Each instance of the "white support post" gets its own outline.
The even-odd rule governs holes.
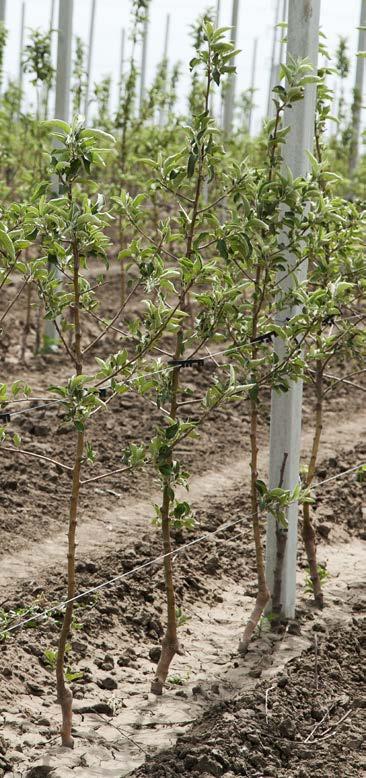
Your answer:
[[[21,104],[23,84],[23,78],[24,74],[23,69],[23,56],[24,42],[25,20],[25,3],[23,0],[21,8],[21,17],[20,34],[19,57],[19,70],[18,83],[20,91],[20,106]]]
[[[270,118],[273,112],[272,93],[273,88],[276,83],[277,66],[276,61],[277,35],[278,31],[277,26],[279,22],[280,6],[280,0],[276,0],[275,20],[274,22],[273,31],[272,46],[270,68],[270,74],[268,90],[267,109],[267,117]]]
[[[0,0],[0,24],[1,24],[5,25],[6,13],[6,0]],[[2,85],[3,87],[2,81],[3,73],[0,73],[0,95],[1,97],[2,89]]]
[[[69,122],[71,66],[73,15],[73,0],[60,0],[59,9],[58,32],[57,60],[56,83],[55,114],[55,118]],[[49,342],[57,341],[58,337],[56,327],[54,322],[46,319],[44,331],[45,338],[44,351],[52,351],[56,348]],[[60,275],[55,270],[53,265],[49,265],[49,272],[54,272],[57,278]],[[53,189],[57,195],[57,185],[53,181]]]
[[[279,61],[279,65],[280,65],[284,62],[285,46],[284,38],[285,36],[285,30],[281,29],[280,32],[280,44]],[[287,0],[283,0],[282,15],[282,21],[285,22],[287,21]]]
[[[149,22],[148,15],[148,11],[146,11],[146,17],[145,19],[142,37],[141,62],[140,83],[139,109],[140,117],[142,110],[145,94],[146,82],[146,73],[147,55],[148,33],[148,26]]]
[[[170,14],[167,14],[166,20],[165,37],[164,41],[163,60],[164,63],[168,64],[168,52],[169,44],[170,22]],[[162,105],[159,112],[159,125],[160,127],[164,126],[166,118],[166,114],[164,106]],[[163,88],[166,89],[166,81]]]
[[[50,31],[54,29],[55,8],[55,0],[51,0],[50,16],[50,20],[49,29]]]
[[[73,18],[73,0],[60,0],[59,10],[58,33],[57,60],[56,87],[55,110],[55,118],[61,119],[65,121],[69,121],[71,66],[72,38]]]
[[[124,71],[125,55],[125,39],[126,35],[125,28],[122,28],[121,33],[121,38],[120,61],[120,66],[119,89],[119,99],[118,108],[121,102],[122,96],[122,91]]]
[[[352,114],[352,130],[353,136],[349,166],[349,172],[351,177],[357,166],[359,154],[359,145],[361,121],[361,113],[363,100],[364,84],[365,62],[364,57],[357,57],[354,93],[354,97]],[[358,52],[365,51],[366,45],[366,30],[361,28],[366,26],[366,0],[361,0],[360,21],[360,25],[358,37]]]
[[[225,135],[230,135],[233,125],[236,80],[235,73],[229,79],[227,85],[227,90],[225,98],[223,127]],[[236,50],[237,44],[238,14],[239,12],[239,0],[233,0],[232,9],[231,36],[231,41]]]
[[[96,0],[92,0],[92,5],[90,22],[88,51],[87,66],[86,82],[85,103],[84,111],[85,117],[86,124],[88,120],[89,106],[89,101],[90,89],[91,75],[92,61],[94,38],[95,23],[96,9]]]
[[[252,67],[251,72],[251,80],[250,91],[251,101],[248,119],[248,134],[251,135],[252,126],[253,108],[253,103],[255,88],[256,69],[257,55],[258,40],[256,37],[253,44]]]
[[[279,486],[281,475],[283,488],[292,490],[299,481],[299,468],[302,403],[302,381],[290,385],[289,391],[284,395],[272,392],[270,438],[269,489]],[[283,161],[284,169],[289,168],[294,177],[305,177],[309,171],[309,160],[307,154],[313,147],[316,92],[315,84],[305,86],[303,99],[287,110],[284,117],[284,126],[289,126],[290,130],[283,148]],[[291,0],[289,11],[287,43],[287,58],[309,58],[316,73],[317,67],[320,7],[320,0]],[[287,539],[282,571],[281,614],[287,618],[293,618],[295,614],[298,506],[294,504],[287,509]],[[276,520],[270,515],[267,522],[266,573],[268,587],[272,592],[277,559]],[[279,277],[280,289],[284,291],[305,278],[307,271],[306,263],[289,275],[288,270],[295,267],[296,259],[292,252],[286,251],[287,269]],[[286,356],[283,342],[276,338],[275,349],[280,361]],[[281,313],[279,322],[296,314],[297,308]],[[287,243],[285,234],[283,243]]]

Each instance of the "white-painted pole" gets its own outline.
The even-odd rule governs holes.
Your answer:
[[[148,13],[146,10],[146,17],[145,19],[142,37],[141,62],[140,83],[139,111],[141,115],[145,94],[146,84],[146,73],[147,55],[148,33],[148,27],[149,21],[148,17]]]
[[[170,14],[167,14],[166,21],[165,35],[164,44],[163,57],[163,61],[167,68],[168,60],[169,39],[170,25]],[[166,118],[166,113],[165,108],[162,104],[159,113],[159,125],[160,127],[164,126]],[[166,89],[166,75],[165,77],[164,91]]]
[[[73,20],[73,0],[60,0],[58,28],[57,63],[56,84],[55,117],[65,121],[69,121],[71,66],[72,38]]]
[[[73,6],[73,0],[60,0],[59,8],[58,31],[57,60],[56,83],[55,112],[55,118],[69,121],[70,107],[71,56],[72,48]],[[52,342],[57,341],[58,337],[56,327],[54,322],[46,319],[44,333],[45,337],[44,350],[49,351],[55,350]],[[54,266],[50,264],[49,271],[55,273]],[[54,181],[53,186],[56,195],[58,189]],[[55,276],[58,277],[57,271]]]
[[[124,74],[125,52],[125,36],[126,38],[125,28],[122,28],[121,33],[121,38],[120,61],[120,66],[119,89],[119,104],[120,106],[122,96],[123,78]]]
[[[50,20],[49,29],[50,31],[54,29],[55,9],[55,0],[51,0],[50,16]]]
[[[281,29],[283,30],[280,30],[280,44],[279,61],[279,65],[280,65],[284,62],[285,44],[284,40],[285,34],[285,30]],[[287,0],[283,0],[282,15],[282,20],[283,22],[287,22]]]
[[[225,98],[224,113],[224,126],[223,128],[226,135],[230,135],[233,125],[236,80],[235,73],[230,78],[227,84],[227,90]],[[232,9],[231,36],[231,41],[236,49],[237,43],[238,15],[239,11],[239,0],[233,0]]]
[[[92,61],[94,38],[95,23],[96,9],[96,0],[92,0],[92,5],[90,22],[89,35],[88,55],[87,62],[86,88],[85,97],[85,106],[84,108],[85,120],[86,124],[88,120],[90,88],[91,76]]]
[[[0,0],[0,24],[5,25],[6,13],[6,0]],[[0,73],[0,96],[2,92],[2,86],[3,86],[2,82],[3,78],[3,73]]]
[[[221,4],[221,0],[217,0],[216,8],[215,21],[215,26],[217,27],[219,26],[220,16]]]
[[[22,99],[23,79],[24,74],[23,67],[23,56],[24,42],[25,20],[25,3],[23,0],[21,8],[21,16],[20,35],[19,58],[19,74],[18,81],[20,92],[20,104]]]
[[[251,75],[250,96],[251,100],[248,119],[248,134],[251,135],[252,126],[253,108],[253,104],[255,88],[256,68],[257,56],[258,38],[254,39],[253,48],[252,62]]]
[[[276,0],[275,18],[273,30],[272,47],[271,55],[270,72],[268,91],[267,108],[267,117],[270,117],[273,112],[272,95],[272,90],[276,83],[277,67],[276,59],[277,37],[277,26],[279,22],[280,6],[280,0]]]
[[[270,435],[269,489],[279,486],[281,475],[283,488],[292,490],[299,481],[299,465],[302,405],[302,381],[290,385],[289,391],[285,394],[272,393]],[[288,167],[294,177],[305,177],[309,171],[309,159],[306,153],[313,148],[316,92],[315,85],[305,85],[304,99],[287,110],[284,117],[284,126],[289,126],[290,130],[283,148],[283,163],[285,171]],[[287,58],[309,58],[316,73],[317,67],[319,32],[320,0],[291,0],[289,11],[287,43]],[[295,614],[298,505],[293,503],[287,510],[287,539],[282,571],[281,608],[282,615],[288,618],[293,618]],[[273,590],[277,556],[276,520],[269,515],[267,527],[266,562],[266,573],[269,590]],[[295,267],[296,258],[289,250],[286,254],[287,264],[286,272],[282,271],[283,281],[279,275],[279,284],[282,291],[286,291],[295,283],[301,282],[306,276],[307,270],[305,261],[293,274],[288,274],[288,270]],[[285,357],[285,348],[282,340],[276,339],[275,349],[280,361]],[[279,322],[296,314],[297,308],[280,313]],[[282,241],[286,243],[285,233]]]
[[[353,174],[357,166],[359,155],[359,144],[361,120],[361,115],[364,87],[365,59],[359,56],[357,59],[355,80],[354,93],[354,98],[352,114],[352,141],[349,168],[350,175]],[[358,38],[358,52],[365,51],[366,45],[366,32],[364,28],[366,25],[366,0],[361,0],[360,23]]]

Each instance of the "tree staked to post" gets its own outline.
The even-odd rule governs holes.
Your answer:
[[[299,479],[299,469],[302,403],[302,381],[290,384],[289,392],[280,395],[273,391],[271,404],[269,489],[277,488],[281,479],[283,488],[293,490]],[[316,92],[315,84],[307,84],[304,89],[304,98],[285,111],[284,126],[291,127],[283,149],[284,174],[288,168],[294,177],[305,177],[309,171],[310,164],[307,152],[312,150],[315,114]],[[316,74],[318,57],[320,0],[292,0],[289,6],[287,45],[287,58],[308,58]],[[286,545],[282,568],[281,615],[287,618],[293,618],[295,614],[298,513],[298,503],[293,503],[287,511]],[[266,573],[268,589],[272,592],[277,561],[277,521],[270,515],[267,522]],[[295,265],[295,258],[288,249],[286,253],[287,267],[278,277],[280,290],[283,292],[306,277],[307,267],[305,262],[292,273],[288,273]],[[275,349],[280,361],[286,356],[285,344],[278,338],[275,343]],[[279,323],[297,313],[297,308],[281,312]],[[282,240],[286,244],[286,233]]]

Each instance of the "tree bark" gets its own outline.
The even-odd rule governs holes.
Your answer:
[[[302,534],[309,567],[310,577],[313,587],[313,592],[315,604],[322,610],[324,601],[318,567],[317,558],[317,552],[316,535],[311,518],[311,504],[305,503],[303,507],[303,523]],[[306,487],[310,487],[315,475],[316,465],[322,431],[322,421],[323,399],[322,395],[323,375],[323,370],[321,361],[317,361],[316,368],[316,395],[315,426],[310,460],[306,483]]]

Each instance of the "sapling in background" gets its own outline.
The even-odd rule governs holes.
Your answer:
[[[52,32],[43,33],[39,30],[32,30],[30,33],[30,42],[26,44],[24,51],[23,69],[25,73],[32,74],[31,82],[36,91],[36,116],[37,120],[48,118],[48,109],[49,93],[54,81],[55,71],[52,65],[51,50],[51,40]]]
[[[306,376],[315,393],[314,432],[311,451],[303,479],[306,489],[310,488],[316,474],[316,466],[320,450],[326,399],[348,380],[352,385],[352,377],[361,372],[366,350],[365,309],[365,280],[366,264],[364,248],[365,215],[358,204],[354,204],[334,194],[340,184],[339,176],[329,172],[323,158],[326,154],[324,135],[330,108],[331,94],[326,85],[327,69],[321,69],[317,93],[317,109],[315,129],[315,155],[312,159],[312,179],[322,194],[313,210],[309,234],[311,245],[308,278],[308,295],[303,304],[308,316],[313,316],[318,323],[305,343]],[[311,502],[306,502],[303,508],[303,538],[309,566],[309,574],[315,602],[318,607],[323,608],[323,597],[320,572],[317,560],[316,535],[311,518]]]
[[[85,63],[85,45],[82,39],[77,35],[73,67],[72,96],[73,115],[79,115],[82,111],[82,105],[84,104],[87,88],[87,77]]]

